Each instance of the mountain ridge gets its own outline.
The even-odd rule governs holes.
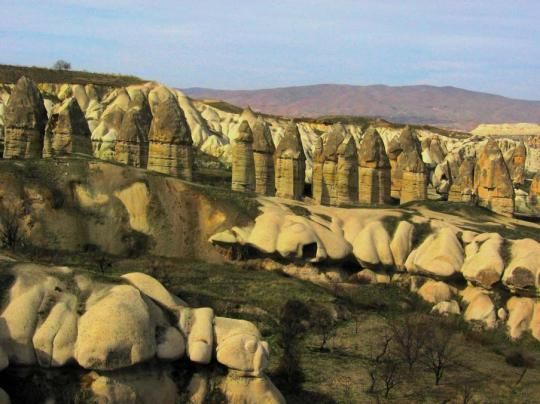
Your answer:
[[[540,101],[516,99],[494,94],[485,93],[449,86],[414,85],[408,86],[391,86],[380,84],[361,86],[357,85],[324,83],[304,86],[295,86],[250,90],[220,90],[197,87],[182,89],[189,97],[205,99],[219,99],[243,107],[248,105],[262,112],[279,115],[314,117],[324,115],[356,115],[378,117],[400,123],[427,124],[462,130],[470,130],[482,123],[503,123],[540,122]]]

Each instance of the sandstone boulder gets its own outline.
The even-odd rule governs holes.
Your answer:
[[[47,120],[47,114],[41,94],[33,81],[23,76],[17,82],[12,91],[4,112],[4,158],[40,158],[42,155],[44,132]]]
[[[503,284],[513,291],[517,291],[537,293],[540,287],[540,243],[531,239],[516,240],[511,242],[511,259],[504,271],[502,279]]]
[[[463,249],[454,231],[449,228],[444,227],[439,229],[436,233],[429,235],[416,250],[412,251],[405,264],[408,272],[421,274],[445,278],[453,276],[460,271],[463,263]]]
[[[482,293],[478,293],[468,304],[466,309],[464,313],[464,319],[467,321],[477,321],[483,323],[485,327],[490,328],[495,328],[497,318],[496,313],[496,308],[488,294]]]
[[[181,308],[180,313],[179,328],[187,338],[186,352],[191,361],[200,364],[208,364],[212,357],[212,350],[214,342],[214,329],[213,331],[214,315],[213,310],[209,308]]]
[[[504,240],[498,233],[492,233],[488,239],[484,241],[480,238],[486,234],[478,235],[466,248],[467,255],[461,269],[462,274],[466,279],[474,284],[487,288],[491,288],[493,284],[500,281],[504,268],[504,262],[501,256],[501,250]]]
[[[433,304],[437,304],[444,301],[450,301],[453,297],[453,293],[450,287],[445,283],[440,281],[428,280],[419,288],[417,292],[419,296],[426,301]]]
[[[517,145],[509,150],[504,154],[504,158],[510,174],[510,176],[514,185],[519,186],[523,185],[525,181],[525,166],[527,155],[527,149],[522,139]]]
[[[365,226],[357,235],[353,243],[353,253],[359,262],[363,265],[371,266],[384,265],[393,265],[393,258],[390,246],[390,238],[383,224],[378,221],[373,221]]]
[[[459,170],[452,183],[448,197],[448,201],[457,202],[471,202],[472,192],[474,188],[474,177],[475,159],[472,157],[466,157],[459,166]]]
[[[274,157],[275,147],[269,127],[263,119],[259,117],[253,123],[251,128],[253,136],[253,155],[255,170],[255,192],[262,195],[271,196],[275,195],[275,172]]]
[[[444,316],[452,314],[453,315],[459,315],[461,312],[458,302],[454,300],[449,300],[451,301],[442,301],[438,303],[433,306],[431,311],[432,313],[436,313]]]
[[[122,275],[121,278],[125,279],[145,295],[149,297],[162,306],[174,311],[180,306],[188,307],[188,305],[181,299],[173,295],[159,282],[154,278],[146,274],[137,272]]]
[[[400,221],[395,231],[391,242],[390,247],[396,268],[399,271],[405,271],[405,262],[412,249],[412,245],[414,232],[414,225],[406,221]]]
[[[148,307],[145,303],[139,291],[132,286],[124,285],[118,285],[105,292],[102,297],[97,296],[85,313],[80,318],[78,325],[78,333],[74,356],[78,363],[84,368],[110,370],[130,366],[148,360],[156,354],[155,331]]]
[[[518,297],[514,296],[509,299],[506,305],[508,312],[507,327],[509,335],[513,339],[518,339],[529,329],[534,310],[534,301],[530,298]]]

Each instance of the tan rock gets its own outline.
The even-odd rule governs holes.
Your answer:
[[[529,327],[532,335],[533,335],[533,337],[540,341],[540,301],[535,301],[533,312]]]
[[[125,279],[141,292],[162,306],[174,311],[178,309],[178,306],[182,306],[187,307],[187,303],[172,294],[159,282],[154,278],[146,274],[137,272],[121,275],[121,278]]]
[[[183,112],[179,107],[175,99],[169,99],[158,104],[155,109],[149,133],[149,146],[148,169],[162,173],[172,175],[190,181],[192,178],[193,154],[191,133]]]
[[[474,174],[474,189],[479,205],[487,208],[497,213],[509,216],[513,215],[514,207],[514,192],[511,177],[497,142],[490,139],[482,149],[480,154],[477,159]]]
[[[373,221],[365,226],[357,235],[353,243],[353,253],[359,262],[364,265],[393,265],[393,258],[390,246],[390,238],[383,224],[378,221]]]
[[[99,295],[87,302],[87,311],[80,317],[78,325],[78,333],[74,355],[78,363],[84,368],[110,370],[130,366],[147,360],[153,357],[156,352],[155,330],[148,307],[137,289],[128,285],[119,285],[113,287],[100,297]]]
[[[253,155],[255,170],[255,192],[262,195],[271,196],[275,195],[275,173],[274,156],[275,148],[269,127],[262,118],[257,118],[251,127],[253,135]]]
[[[47,119],[47,114],[41,94],[33,81],[23,76],[17,82],[12,91],[4,112],[4,158],[40,158],[42,155],[44,132]]]
[[[509,335],[513,339],[519,339],[525,331],[529,330],[534,310],[534,300],[530,298],[518,297],[513,296],[508,300],[506,306],[509,313],[507,323],[506,323]]]
[[[482,322],[487,328],[491,328],[495,327],[496,323],[496,309],[491,299],[488,294],[482,293],[478,293],[470,302],[467,307],[464,313],[464,319],[467,321],[475,321]]]
[[[476,237],[467,248],[467,251],[472,250],[471,246],[479,249],[474,252],[468,253],[461,269],[462,274],[468,281],[486,288],[491,288],[493,284],[500,281],[504,268],[504,262],[500,255],[500,251],[504,241],[502,237],[497,233],[493,233],[490,238],[484,241],[477,248],[479,237]]]
[[[400,221],[394,233],[390,246],[395,266],[398,271],[405,271],[405,262],[412,249],[412,244],[414,232],[414,225],[406,221]]]
[[[90,130],[84,115],[77,101],[73,96],[66,99],[63,103],[54,108],[49,119],[45,132],[43,152],[43,157],[51,157],[68,155],[76,153],[92,155],[92,147]]]
[[[276,149],[275,155],[276,161],[276,196],[288,199],[302,199],[304,190],[305,172],[305,157],[299,132],[297,126],[294,122],[290,122],[285,131],[284,135]]]
[[[504,158],[510,174],[510,176],[514,185],[523,185],[525,181],[525,166],[527,155],[527,149],[522,139],[515,147],[511,148],[508,152],[504,154]]]
[[[450,277],[459,272],[463,263],[463,249],[454,232],[450,228],[442,227],[435,234],[429,235],[418,248],[410,254],[405,265],[406,265],[408,272],[424,274],[429,276]]]
[[[247,121],[245,120],[240,123],[236,134],[233,139],[232,148],[233,159],[232,166],[232,190],[243,192],[253,192],[255,189],[255,172],[253,151],[252,147],[253,141],[253,135],[250,127]]]
[[[514,291],[530,291],[535,292],[540,289],[540,243],[531,239],[513,240],[511,247],[511,259],[504,271],[502,279],[503,284]]]
[[[369,204],[382,204],[390,202],[391,190],[390,163],[381,137],[377,130],[373,128],[369,128],[366,132],[359,146],[359,154],[358,158],[359,170],[359,202]]]
[[[179,359],[184,355],[185,349],[185,341],[183,336],[177,328],[173,327],[167,327],[160,337],[158,339],[156,349],[156,354],[157,358],[165,360],[175,360]]]
[[[198,308],[194,309],[188,308],[182,308],[180,312],[179,328],[187,338],[186,353],[192,362],[203,364],[208,364],[212,358],[212,354],[214,341],[214,332],[213,328],[214,316],[213,310],[209,308]]]
[[[445,283],[440,281],[428,280],[420,287],[417,293],[426,301],[430,303],[435,304],[445,301],[450,301],[453,297],[452,291],[449,286]]]
[[[284,398],[277,388],[275,387],[267,376],[252,378],[248,377],[244,378],[231,376],[230,374],[219,387],[225,394],[227,398],[227,402],[232,403],[259,404],[257,403],[272,404],[285,404],[286,402]]]
[[[137,101],[133,100],[123,118],[118,134],[115,145],[115,160],[121,163],[137,167],[146,168],[148,163],[148,150],[149,146],[148,135],[152,119],[150,108],[145,98],[142,98]]]
[[[242,375],[257,376],[261,376],[268,364],[269,351],[269,347],[266,342],[261,340],[260,333],[255,325],[245,320],[239,320],[220,317],[216,317],[214,323],[216,351],[216,358],[218,362],[226,366],[230,369],[240,371]]]

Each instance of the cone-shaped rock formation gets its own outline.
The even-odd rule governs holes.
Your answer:
[[[23,76],[17,82],[8,101],[5,110],[4,123],[5,127],[4,132],[4,158],[38,158],[42,156],[44,132],[47,121],[47,114],[41,94],[33,81]]]
[[[262,195],[273,196],[275,193],[275,175],[274,156],[275,148],[269,127],[262,118],[257,118],[251,127],[253,135],[253,154],[255,169],[255,192]]]
[[[400,194],[400,203],[405,203],[410,201],[427,199],[427,171],[421,156],[421,145],[416,135],[411,128],[407,126],[401,133],[399,137],[399,142],[401,149],[401,153],[397,156],[396,165],[396,174],[401,175]]]
[[[76,98],[71,96],[53,109],[46,128],[43,151],[43,157],[50,157],[66,155],[77,153],[92,155],[92,146],[88,124]]]
[[[390,163],[381,136],[375,128],[369,128],[364,135],[359,147],[359,157],[358,161],[359,169],[359,199],[360,203],[373,204],[384,204],[390,201],[391,188]]]
[[[448,196],[448,201],[455,202],[471,202],[473,194],[474,184],[473,177],[474,179],[475,157],[465,157],[459,168],[456,178],[452,184]]]
[[[305,157],[299,132],[296,124],[291,121],[287,127],[284,135],[277,147],[275,153],[276,159],[276,193],[278,197],[300,200],[303,196],[305,176]]]
[[[505,161],[508,167],[513,184],[518,185],[523,185],[525,181],[525,166],[527,155],[527,150],[525,145],[523,141],[520,141],[516,146],[509,150],[505,156]]]
[[[148,158],[148,134],[152,119],[150,108],[146,98],[139,97],[131,102],[127,112],[124,115],[115,146],[115,160],[121,163],[137,167],[147,168]]]
[[[192,176],[193,154],[191,133],[184,114],[174,99],[170,98],[156,105],[149,133],[149,146],[148,169],[159,172],[179,177],[186,180],[191,180]]]
[[[498,213],[511,216],[514,209],[514,192],[511,177],[498,144],[495,140],[490,139],[483,147],[477,159],[474,174],[474,187],[479,205]]]
[[[232,189],[237,191],[248,192],[253,192],[255,188],[255,173],[253,153],[253,135],[250,127],[247,121],[243,120],[239,126],[232,142]]]

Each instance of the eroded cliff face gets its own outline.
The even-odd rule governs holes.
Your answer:
[[[51,250],[80,251],[91,249],[117,255],[136,255],[146,253],[163,256],[210,259],[218,257],[206,242],[209,236],[224,226],[244,221],[242,211],[231,207],[230,201],[225,198],[219,199],[212,195],[206,196],[205,187],[187,183],[177,179],[126,166],[81,158],[64,158],[14,162],[0,161],[0,199],[1,209],[19,215],[23,228],[23,238],[33,245]]]
[[[49,115],[59,104],[72,97],[77,100],[92,133],[93,155],[99,159],[114,160],[143,167],[147,159],[147,133],[125,133],[124,129],[139,126],[130,124],[128,110],[135,105],[148,105],[150,110],[147,115],[145,128],[162,103],[174,103],[182,112],[191,136],[193,147],[230,167],[233,159],[232,143],[241,123],[246,117],[263,125],[263,133],[277,148],[285,135],[289,120],[283,117],[267,116],[257,117],[251,110],[247,112],[222,103],[190,99],[177,90],[151,82],[124,88],[111,88],[88,85],[54,85],[43,83],[38,84]],[[485,133],[491,134],[492,130],[480,130],[477,135],[472,136],[426,127],[415,127],[415,135],[420,143],[420,157],[427,169],[426,176],[428,182],[427,195],[429,199],[448,198],[452,184],[460,182],[460,167],[465,159],[476,159],[487,141]],[[514,156],[521,139],[526,149],[517,154],[524,158],[509,158],[517,187],[522,190],[516,194],[516,210],[522,214],[532,216],[540,214],[530,201],[527,191],[531,174],[537,172],[540,167],[540,145],[536,135],[529,135],[530,129],[527,125],[526,135],[505,132],[495,138],[504,156]],[[300,120],[296,121],[305,160],[305,183],[312,184],[313,161],[317,146],[322,137],[329,133],[335,120]],[[378,130],[387,153],[402,133],[404,127],[379,120],[343,120],[344,135],[353,139],[358,149],[368,130]],[[0,90],[0,126],[4,125],[5,108],[13,91],[13,85],[1,85]],[[255,165],[269,171],[272,161],[268,156],[265,161]],[[179,146],[172,144],[164,155],[168,159]],[[274,190],[259,186],[260,192],[272,195]],[[176,153],[175,160],[184,158]],[[257,158],[262,157],[261,153],[255,153]],[[466,196],[472,200],[474,195]],[[255,175],[261,177],[262,172]]]

